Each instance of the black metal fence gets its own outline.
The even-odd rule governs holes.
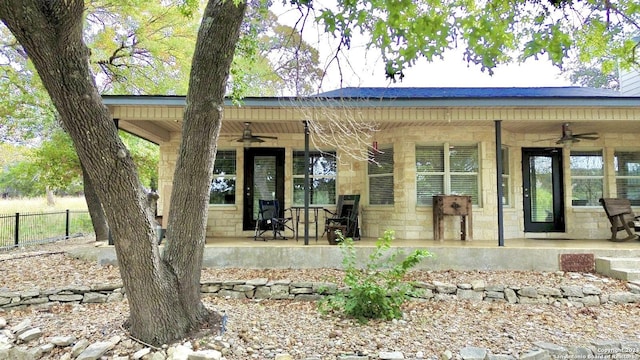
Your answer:
[[[82,236],[94,232],[88,211],[80,211],[64,210],[66,211],[39,213],[28,213],[0,214],[0,250],[16,247],[46,243],[68,238]]]

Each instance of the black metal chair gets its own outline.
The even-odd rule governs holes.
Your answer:
[[[287,229],[294,233],[295,233],[291,223],[293,219],[293,217],[291,209],[280,209],[279,200],[258,200],[259,210],[255,228],[254,240],[260,239],[266,242],[267,238],[263,235],[267,232],[271,232],[273,236],[273,239],[279,239],[286,240],[284,233]],[[285,216],[285,212],[289,212],[289,216]]]
[[[359,221],[359,208],[360,194],[352,194],[350,195],[339,195],[335,213],[325,208],[325,227],[323,235],[329,231],[331,231],[330,228],[338,226],[344,226],[346,230],[343,236],[360,240]]]

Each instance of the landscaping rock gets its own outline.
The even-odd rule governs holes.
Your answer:
[[[76,340],[77,339],[73,336],[55,336],[47,339],[48,341],[56,346],[60,347],[64,347],[72,345]]]
[[[114,344],[108,341],[101,342],[97,342],[90,345],[83,350],[76,358],[76,360],[96,360],[103,356],[106,352],[113,348]]]
[[[18,339],[23,342],[28,342],[35,339],[40,338],[42,335],[42,331],[38,328],[32,328],[23,332],[18,335]]]
[[[400,360],[405,359],[404,354],[401,352],[396,351],[392,352],[380,352],[378,356],[379,360]]]
[[[487,349],[483,348],[475,347],[466,347],[460,350],[460,355],[463,360],[484,360],[487,354]]]

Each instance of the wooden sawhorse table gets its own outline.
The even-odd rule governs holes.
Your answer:
[[[434,240],[438,241],[442,241],[444,236],[444,218],[446,215],[453,216],[461,216],[461,220],[460,224],[461,228],[461,240],[466,241],[471,241],[473,238],[472,213],[472,201],[471,196],[461,195],[433,195],[433,218]]]

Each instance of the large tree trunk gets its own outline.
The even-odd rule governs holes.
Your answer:
[[[206,7],[193,60],[190,86],[183,125],[183,136],[175,175],[167,237],[169,241],[162,260],[157,246],[153,215],[148,211],[147,200],[130,155],[118,136],[116,127],[98,92],[89,68],[89,52],[82,39],[84,2],[80,0],[2,0],[0,4],[0,17],[24,48],[38,72],[73,142],[79,157],[102,203],[114,239],[116,252],[130,307],[129,328],[133,336],[153,344],[163,344],[180,338],[199,325],[208,313],[200,301],[199,285],[205,232],[207,198],[222,113],[225,86],[246,5],[223,0],[211,0]]]
[[[83,165],[81,166],[82,170],[83,180],[84,194],[94,231],[96,241],[108,241],[109,237],[109,230],[105,214],[98,196],[88,175]]]
[[[200,277],[206,232],[207,210],[218,136],[220,131],[226,84],[245,9],[245,2],[234,6],[234,1],[210,0],[205,10],[198,34],[192,63],[182,131],[182,140],[174,176],[167,228],[167,244],[164,255],[165,260],[178,278],[186,280],[178,284],[183,303],[189,305],[200,303]],[[183,309],[190,317],[192,322],[198,322],[202,313],[193,308]]]

